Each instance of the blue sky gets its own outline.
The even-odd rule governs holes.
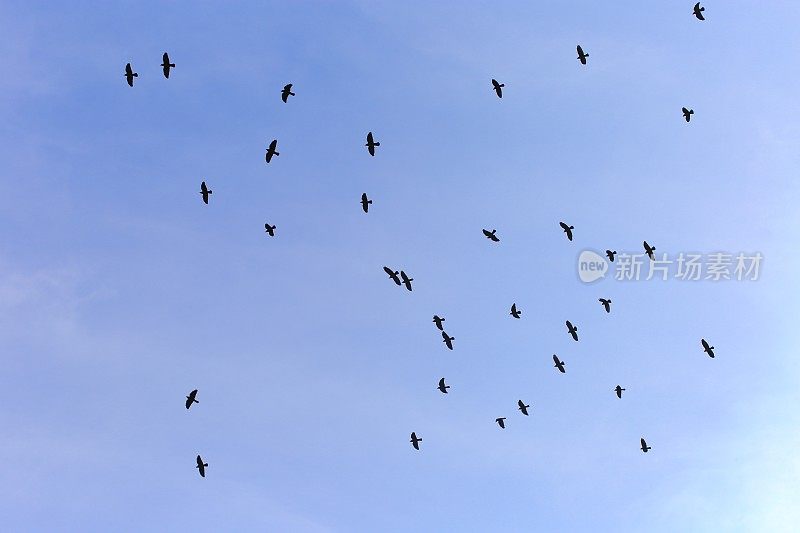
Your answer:
[[[706,23],[693,19],[690,2],[367,2],[91,2],[59,6],[43,1],[0,6],[0,187],[0,354],[0,515],[8,531],[703,531],[793,531],[799,521],[798,340],[797,210],[800,122],[796,93],[799,5],[791,2],[706,2]],[[585,286],[576,277],[576,258],[583,249],[638,251],[645,238],[662,252],[762,252],[764,260],[758,282],[602,282]],[[411,294],[387,280],[382,265],[405,269],[416,280]],[[456,350],[446,351],[430,318],[443,315]],[[124,84],[124,66],[129,60],[140,74],[133,89]],[[277,137],[281,156],[265,166],[264,148]],[[159,72],[164,50],[177,65],[168,81]],[[382,144],[372,159],[362,145],[369,130]],[[215,191],[207,207],[197,193],[202,179]],[[279,90],[291,81],[298,96],[283,105]],[[193,468],[198,452],[210,464],[205,480]],[[196,387],[200,404],[186,412],[183,397]],[[580,343],[566,336],[566,318],[580,326]],[[698,346],[702,336],[718,348],[713,361]],[[561,219],[576,227],[571,244],[557,226]],[[491,77],[507,84],[501,101],[491,92]],[[357,204],[363,191],[375,201],[366,216]],[[496,227],[502,242],[493,246],[480,229]],[[574,58],[579,43],[591,54],[586,68]],[[553,352],[568,363],[564,376],[552,369]],[[528,419],[515,411],[518,398],[533,406]],[[408,444],[411,430],[424,438],[420,453]],[[452,388],[446,397],[434,388],[443,375]],[[596,302],[601,295],[614,301],[610,316]],[[507,315],[512,301],[524,311],[518,322]],[[696,110],[690,125],[681,118],[682,105]],[[645,456],[637,447],[642,435],[654,449]],[[275,239],[264,235],[264,222],[278,225]],[[628,389],[621,401],[611,391],[618,382]],[[493,421],[508,416],[505,431]]]

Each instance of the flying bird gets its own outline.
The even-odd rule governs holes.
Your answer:
[[[380,142],[375,142],[373,136],[372,132],[368,132],[366,145],[371,156],[375,156],[375,147],[376,147],[380,146]]]
[[[607,313],[610,313],[610,304],[612,303],[610,299],[599,298],[599,302],[602,304],[605,309]]]
[[[200,402],[196,400],[196,397],[198,390],[196,389],[190,392],[190,393],[186,398],[185,406],[187,410],[190,408],[193,403],[198,403]]]
[[[455,337],[451,337],[444,331],[442,331],[443,342],[445,343],[448,349],[453,350],[453,346],[452,341],[455,340]]]
[[[705,7],[701,7],[700,2],[698,2],[694,5],[693,12],[694,16],[700,21],[704,21],[705,19],[702,13],[704,10],[705,12]]]
[[[608,258],[610,262],[614,262],[617,251],[606,250],[606,255]]]
[[[499,242],[499,238],[496,235],[496,229],[489,231],[485,229],[481,230],[485,236],[489,239],[494,242]]]
[[[167,52],[164,52],[162,59],[162,65],[164,77],[168,79],[170,72],[170,68],[174,68],[176,66],[174,63],[170,63],[170,60]]]
[[[437,389],[438,388],[442,393],[446,394],[449,392],[446,390],[450,388],[450,386],[445,384],[445,378],[441,378],[439,381]]]
[[[568,329],[569,334],[572,336],[573,340],[578,341],[578,337],[577,332],[578,328],[572,324],[569,320],[566,320],[566,325]]]
[[[291,84],[286,84],[281,92],[281,97],[283,102],[285,103],[288,101],[288,97],[291,96],[295,96],[295,92],[292,92],[292,88],[293,84],[289,83]]]
[[[434,315],[433,318],[433,322],[435,325],[439,330],[443,330],[443,326],[442,324],[445,320],[445,318]]]
[[[496,93],[499,98],[502,98],[502,89],[505,85],[498,82],[494,79],[491,80],[493,87],[493,89]]]
[[[392,270],[388,267],[384,266],[383,269],[389,276],[398,286],[402,284],[401,283],[399,276],[398,278],[399,271],[394,271]]]
[[[510,315],[515,318],[519,319],[522,312],[516,308],[516,304],[514,302],[511,307]]]
[[[277,138],[270,143],[265,156],[266,163],[270,163],[274,155],[279,157],[280,153],[276,151],[277,143]]]
[[[362,208],[365,213],[368,213],[369,207],[369,205],[373,203],[373,201],[368,199],[367,195],[366,193],[362,193],[361,198],[361,202]]]
[[[641,446],[641,450],[645,453],[647,453],[651,448],[652,447],[648,446],[644,438],[641,438],[640,441]]]
[[[208,189],[206,184],[204,180],[201,184],[201,189],[200,193],[205,204],[209,204],[209,197],[213,192],[212,190]]]
[[[561,373],[565,373],[565,362],[559,360],[559,358],[554,353],[553,358],[555,364],[554,367],[556,367]]]
[[[203,462],[203,461],[200,455],[197,455],[196,460],[197,465],[196,468],[198,468],[201,477],[205,477],[205,468],[208,467],[208,464]]]
[[[572,231],[574,228],[574,226],[569,226],[563,222],[560,222],[559,224],[565,233],[569,241],[573,241],[573,235]]]
[[[504,422],[506,418],[504,417],[500,417],[495,420],[501,428],[505,429],[505,424]]]
[[[527,410],[530,406],[531,405],[526,405],[522,400],[518,400],[518,408],[522,413],[523,415],[528,416],[529,416],[528,410]]]
[[[584,52],[581,46],[579,45],[578,44],[577,49],[578,56],[577,59],[581,62],[582,66],[587,64],[587,60],[586,60],[589,56],[589,54]]]
[[[267,223],[265,223],[265,232],[269,234],[271,238],[275,236],[274,230],[275,232],[276,226],[277,225],[270,225]]]
[[[413,278],[409,278],[406,273],[402,270],[400,272],[401,279],[402,277],[402,282],[405,286],[408,291],[412,291],[412,287],[411,283],[413,280]]]
[[[654,260],[654,256],[653,252],[657,249],[655,247],[651,247],[646,241],[643,241],[643,246],[645,250],[646,253],[651,260]]]
[[[133,71],[130,63],[127,63],[125,69],[125,75],[127,82],[130,87],[134,87],[134,77],[138,77],[138,73],[134,72]]]
[[[624,391],[627,389],[620,387],[622,386],[618,385],[614,388],[614,390],[616,393],[617,397],[621,399],[622,395],[622,391]]]
[[[701,343],[703,347],[705,353],[706,353],[710,356],[708,357],[714,358],[715,356],[713,349],[714,351],[714,346],[710,346],[708,342],[704,339],[701,339]]]
[[[682,107],[682,111],[683,115],[684,118],[687,123],[691,121],[691,114],[692,116],[695,112],[691,109],[687,109],[686,107]]]
[[[422,438],[417,437],[415,432],[411,432],[411,438],[410,442],[411,442],[414,449],[419,450],[419,443],[422,442]]]

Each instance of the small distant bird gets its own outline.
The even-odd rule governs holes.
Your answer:
[[[494,242],[499,242],[499,238],[496,235],[496,229],[489,231],[485,229],[481,230],[485,236],[489,239]]]
[[[362,193],[361,198],[361,202],[362,208],[365,213],[368,213],[369,205],[373,203],[373,201],[368,199],[367,195],[366,193]]]
[[[280,153],[276,151],[277,143],[277,138],[270,143],[265,156],[266,163],[270,163],[274,155],[279,157]]]
[[[433,318],[433,322],[435,325],[439,330],[443,330],[443,326],[442,324],[445,320],[445,318],[434,315]]]
[[[652,447],[648,446],[644,438],[641,438],[640,440],[641,446],[641,450],[645,453],[647,453],[651,448]]]
[[[605,309],[607,313],[610,313],[610,304],[612,303],[610,299],[599,298],[599,302],[602,304]]]
[[[643,246],[646,252],[646,253],[651,260],[654,260],[654,255],[653,253],[656,249],[656,247],[652,247],[645,241],[643,241]]]
[[[402,270],[400,272],[401,279],[402,277],[402,282],[405,286],[408,291],[412,291],[412,286],[411,282],[413,281],[413,278],[409,278],[406,273]]]
[[[573,340],[578,341],[578,337],[577,332],[578,328],[572,324],[569,320],[566,320],[566,325],[568,329],[569,334],[572,336]]]
[[[201,184],[201,189],[200,193],[205,204],[209,204],[209,197],[213,192],[212,190],[208,189],[206,184],[204,180]]]
[[[526,405],[522,400],[518,400],[518,408],[522,413],[523,415],[528,416],[529,416],[529,414],[527,410],[530,406],[531,405]]]
[[[170,60],[167,52],[164,52],[162,59],[162,64],[161,64],[165,78],[169,79],[170,69],[176,66],[174,63],[170,63]]]
[[[614,390],[616,393],[617,397],[621,399],[622,395],[622,391],[625,391],[626,389],[621,387],[620,385],[617,385]]]
[[[519,319],[522,312],[516,308],[516,304],[514,302],[511,307],[510,315],[515,318]]]
[[[415,432],[411,432],[411,438],[410,442],[411,442],[414,449],[419,450],[419,443],[422,442],[422,438],[417,437]]]
[[[291,84],[286,84],[281,92],[281,96],[283,103],[287,103],[289,95],[290,96],[295,96],[295,92],[292,92],[292,88],[293,84],[289,83]]]
[[[589,54],[584,52],[581,46],[579,45],[578,44],[577,49],[578,56],[577,59],[581,62],[582,66],[587,64],[587,60],[586,60],[589,56]]]
[[[554,353],[553,358],[555,364],[554,367],[556,367],[561,373],[565,373],[565,362],[559,360],[559,358]]]
[[[495,420],[501,428],[505,429],[505,424],[504,422],[506,418],[504,417],[500,417]]]
[[[267,223],[265,223],[265,232],[269,234],[271,238],[275,236],[274,232],[276,228],[276,225],[270,225]]]
[[[127,63],[125,69],[125,76],[127,80],[128,85],[132,87],[134,86],[134,82],[133,78],[138,77],[138,73],[134,72],[133,71],[130,63]]]
[[[437,389],[446,394],[448,393],[447,389],[451,387],[445,384],[445,378],[441,378],[439,381]]]
[[[569,241],[573,241],[573,235],[572,231],[574,228],[574,226],[569,226],[563,222],[560,222],[559,224],[565,233]]]
[[[198,468],[201,477],[205,477],[205,468],[208,467],[208,464],[203,462],[203,461],[200,455],[197,455],[196,460],[197,465],[196,468]]]
[[[691,117],[694,113],[695,112],[691,109],[687,109],[686,107],[682,107],[682,112],[686,122],[690,122],[691,118]]]
[[[443,342],[445,343],[448,349],[453,350],[453,346],[452,341],[455,340],[455,337],[451,337],[444,331],[442,331]]]
[[[706,353],[710,356],[708,357],[714,358],[715,356],[713,349],[714,351],[714,346],[710,346],[708,342],[704,339],[701,339],[701,343],[703,347],[705,353]]]
[[[402,284],[401,283],[399,276],[398,278],[399,271],[394,271],[389,268],[390,267],[384,266],[383,269],[389,276],[398,286]]]
[[[610,262],[614,262],[617,251],[606,250],[606,255],[608,258]]]
[[[694,16],[700,21],[704,21],[705,19],[702,13],[706,9],[703,7],[701,7],[700,2],[698,2],[694,5],[693,12]]]
[[[499,98],[502,98],[502,89],[505,85],[498,82],[494,79],[491,80],[493,87],[493,89],[496,93]]]
[[[186,398],[185,406],[187,410],[190,408],[193,403],[198,403],[200,402],[196,400],[196,397],[198,390],[196,389],[190,392],[190,393]]]
[[[366,145],[371,156],[375,156],[375,147],[376,147],[380,146],[380,142],[375,142],[373,136],[372,132],[368,132]]]

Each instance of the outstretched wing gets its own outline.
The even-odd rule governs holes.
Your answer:
[[[125,69],[127,77],[128,76],[132,76],[133,73],[132,68],[130,63],[127,63]]]

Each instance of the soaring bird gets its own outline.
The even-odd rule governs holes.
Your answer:
[[[701,339],[701,343],[703,347],[705,353],[706,353],[710,356],[708,357],[714,358],[715,356],[713,349],[714,351],[714,346],[710,346],[708,342],[704,339]]]
[[[578,328],[572,324],[569,320],[566,320],[566,325],[568,329],[569,334],[572,336],[573,340],[578,341],[578,337],[577,332]]]
[[[445,384],[445,378],[441,378],[439,381],[437,389],[446,394],[449,392],[446,390],[450,388],[450,386]]]
[[[445,343],[448,349],[453,350],[453,346],[452,341],[455,340],[455,337],[451,337],[444,331],[442,331],[443,342]]]
[[[622,391],[624,391],[627,389],[620,387],[622,386],[618,385],[614,388],[614,390],[616,393],[617,397],[621,399],[622,395]]]
[[[482,231],[485,236],[489,239],[494,242],[499,242],[499,238],[496,235],[496,229],[489,231],[487,229],[483,229]]]
[[[388,267],[384,265],[383,269],[389,276],[398,286],[402,284],[401,283],[399,276],[398,278],[399,271],[394,271]]]
[[[644,438],[641,438],[640,441],[641,446],[641,450],[645,453],[647,453],[651,448],[652,447],[648,446]]]
[[[561,373],[565,373],[565,362],[559,360],[559,358],[554,353],[553,358],[555,364],[554,367],[556,367]]]
[[[277,143],[277,139],[271,140],[271,142],[266,152],[265,159],[266,163],[270,163],[274,155],[279,157],[280,153],[276,151]]]
[[[276,228],[276,225],[270,225],[267,223],[265,223],[265,232],[269,234],[271,238],[275,236],[274,232]]]
[[[170,69],[176,66],[174,63],[170,63],[170,60],[167,52],[164,52],[162,59],[162,64],[161,64],[165,78],[169,79]]]
[[[516,304],[514,302],[511,307],[510,315],[515,318],[519,319],[522,312],[516,308]]]
[[[698,2],[694,5],[693,12],[694,16],[700,21],[704,21],[705,19],[702,13],[706,9],[703,7],[701,7],[700,2]]]
[[[606,250],[606,255],[608,258],[610,262],[614,262],[617,251]]]
[[[586,65],[587,61],[586,59],[589,57],[589,54],[584,52],[581,46],[579,45],[578,44],[577,49],[578,56],[577,59],[582,63],[580,64]]]
[[[687,123],[691,121],[691,114],[692,116],[695,112],[691,109],[687,109],[686,107],[682,107],[682,111],[683,115],[684,118]]]
[[[419,443],[422,442],[422,438],[417,437],[415,432],[411,432],[411,438],[410,442],[411,442],[414,449],[419,450]]]
[[[133,78],[138,77],[138,73],[134,72],[133,71],[130,63],[127,63],[125,69],[125,76],[127,80],[128,85],[132,87],[134,86],[134,82]]]
[[[572,231],[574,228],[574,226],[568,225],[563,222],[560,222],[559,224],[565,233],[569,241],[573,241],[573,235]]]
[[[372,132],[368,132],[366,145],[371,156],[375,156],[375,147],[380,146],[380,142],[375,142],[373,136]]]
[[[505,85],[498,82],[494,79],[491,80],[493,87],[493,89],[496,93],[499,98],[502,98],[502,89]]]
[[[443,326],[442,324],[445,320],[445,318],[434,315],[433,318],[433,322],[435,325],[439,330],[443,330]]]
[[[209,197],[213,192],[212,190],[208,189],[206,184],[204,180],[201,184],[201,189],[200,193],[205,204],[209,204]]]
[[[528,416],[529,416],[528,410],[527,410],[530,406],[531,405],[526,405],[522,400],[518,400],[518,408],[522,413],[523,415]]]
[[[197,465],[196,468],[198,468],[201,477],[205,477],[205,468],[208,467],[208,464],[203,462],[203,461],[200,455],[197,455],[196,460]]]
[[[290,84],[286,84],[281,92],[281,97],[283,102],[285,103],[288,101],[288,97],[291,96],[295,96],[295,94],[292,90],[292,85],[294,84],[288,83]]]
[[[198,391],[199,390],[195,389],[190,392],[190,393],[186,398],[185,406],[187,410],[190,408],[193,403],[199,403],[199,401],[195,399]]]
[[[412,286],[411,282],[413,281],[413,278],[409,278],[406,273],[402,270],[400,272],[401,279],[402,277],[402,282],[405,286],[408,291],[412,291]]]
[[[653,245],[652,247],[645,241],[643,241],[643,246],[646,253],[651,260],[654,260],[654,256],[653,252],[657,249]]]
[[[610,313],[610,304],[612,303],[610,299],[599,298],[599,302],[602,304],[605,309],[607,313]]]
[[[361,198],[361,202],[362,208],[365,213],[368,213],[369,205],[373,203],[373,201],[368,199],[367,195],[366,193],[362,193]]]
[[[501,428],[505,429],[505,424],[504,422],[506,418],[504,417],[500,417],[495,420]]]

